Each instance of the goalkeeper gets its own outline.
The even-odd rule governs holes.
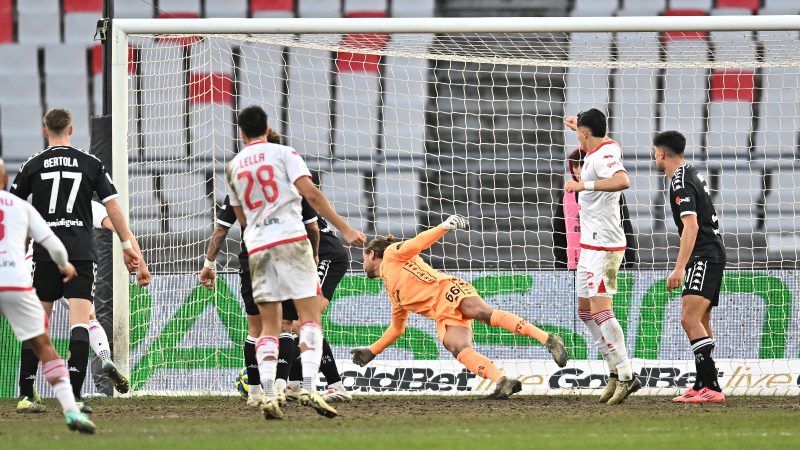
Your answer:
[[[414,312],[436,321],[437,335],[446,349],[469,370],[496,383],[496,390],[488,397],[504,399],[521,390],[521,382],[516,379],[510,379],[486,357],[477,352],[472,346],[472,321],[475,320],[535,339],[545,345],[559,367],[566,366],[568,356],[563,340],[540,329],[511,313],[494,309],[483,300],[472,285],[462,279],[439,272],[423,261],[419,254],[429,247],[450,230],[466,228],[467,222],[463,216],[453,215],[438,226],[423,232],[410,240],[398,242],[391,236],[373,239],[364,252],[364,270],[369,278],[382,277],[392,305],[392,317],[391,324],[378,341],[369,346],[351,350],[353,363],[363,367],[403,335],[409,312]]]

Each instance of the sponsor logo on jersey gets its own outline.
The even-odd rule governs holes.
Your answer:
[[[272,217],[274,218],[265,219],[255,222],[254,227],[258,228],[272,226],[270,225],[280,224],[281,222],[279,218],[276,218]]]
[[[682,203],[687,203],[691,202],[691,199],[689,197],[681,198],[678,196],[676,196],[675,201],[676,204],[679,205]]]
[[[84,227],[84,221],[80,220],[60,219],[55,221],[48,221],[47,224],[50,227],[66,227],[68,228],[73,226],[80,227]]]

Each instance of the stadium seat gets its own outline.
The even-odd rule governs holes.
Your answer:
[[[377,134],[379,130],[379,107],[378,103],[380,95],[378,90],[379,84],[379,78],[377,73],[355,73],[339,72],[338,77],[339,82],[336,92],[336,126],[334,130],[334,157],[338,160],[343,159],[361,161],[372,161],[377,150]]]
[[[79,43],[88,46],[93,44],[97,21],[103,16],[98,12],[72,12],[64,15],[64,43]]]
[[[0,104],[41,104],[41,86],[39,76],[35,75],[21,76],[17,74],[6,74],[0,73]]]
[[[129,178],[129,208],[131,219],[131,223],[134,224],[142,220],[158,218],[161,216],[161,204],[155,194],[156,190],[153,181],[153,176],[149,173],[146,174],[133,172]]]
[[[201,0],[159,0],[158,4],[159,12],[168,16],[172,13],[187,13],[195,15],[195,17],[200,17],[201,9]]]
[[[260,104],[267,112],[269,123],[277,132],[285,134],[285,124],[283,120],[283,115],[285,98],[284,87],[286,72],[286,63],[284,59],[284,47],[274,45],[249,43],[241,47],[241,51],[238,92],[241,97],[240,104]]]
[[[321,159],[330,158],[330,142],[329,131],[331,127],[330,105],[331,93],[331,69],[332,63],[329,52],[312,49],[295,48],[289,54],[290,65],[288,69],[289,90],[288,95],[288,144],[295,148],[306,157],[307,163],[319,165]]]
[[[609,89],[609,69],[601,67],[583,67],[569,67],[566,77],[565,108],[564,116],[570,116],[591,108],[596,108],[605,113],[608,113]],[[606,61],[610,60],[611,42],[611,33],[573,33],[570,50],[570,60],[579,60],[584,61],[591,60]],[[578,143],[576,134],[565,127],[564,136],[565,148],[570,149],[577,147]]]
[[[714,203],[720,218],[720,228],[723,233],[751,233],[755,227],[755,213],[757,209],[756,204],[762,194],[763,172],[759,167],[744,163],[726,164],[722,165],[720,172],[720,184],[719,191],[714,197]]]
[[[243,18],[248,17],[248,0],[205,0],[205,18]]]
[[[46,144],[44,137],[40,132],[34,135],[28,134],[23,135],[8,133],[3,133],[0,137],[0,145],[2,149],[2,157],[7,161],[14,161],[21,164],[34,154],[45,148]]]
[[[390,17],[433,17],[435,12],[435,0],[404,0],[406,1],[399,2],[393,1],[391,4]]]
[[[683,10],[696,9],[698,10],[709,11],[712,7],[713,0],[669,0],[669,9],[674,10]]]
[[[0,46],[0,74],[16,75],[20,76],[27,75],[38,77],[39,72],[38,65],[38,50],[35,45],[17,44],[4,44]]]
[[[341,4],[339,0],[297,0],[297,12],[299,17],[320,18],[331,17],[329,18],[340,17],[342,13]]]
[[[753,73],[729,72],[724,73],[718,72],[712,73],[711,100],[708,109],[707,155],[709,163],[727,160],[746,161],[750,160],[750,133],[752,126]]]
[[[769,172],[771,181],[767,186],[766,201],[766,209],[769,220],[770,215],[789,214],[796,218],[800,210],[800,171],[791,160],[782,164]]]
[[[376,171],[376,204],[375,219],[376,233],[383,235],[391,234],[398,237],[412,238],[417,230],[416,212],[419,208],[419,187],[418,174],[414,171],[401,167],[387,164]]]
[[[412,157],[424,154],[425,136],[425,115],[419,113],[425,110],[429,88],[430,70],[427,66],[427,61],[423,59],[398,57],[386,57],[384,73],[384,85],[383,130],[384,134],[383,151],[387,158],[404,157]]]
[[[761,1],[759,0],[716,0],[716,9],[741,9],[749,11],[751,15],[758,11]]]
[[[16,2],[17,12],[21,14],[24,13],[59,13],[61,10],[60,0],[26,0]]]
[[[640,163],[636,164],[629,164],[625,161],[630,181],[630,188],[624,191],[632,223],[640,233],[649,233],[654,225],[655,210],[659,207],[663,210],[664,187],[667,179],[663,174],[656,171],[651,164]]]
[[[155,17],[154,13],[155,9],[154,4],[138,1],[119,1],[115,3],[114,8],[115,16],[119,18],[151,18]]]
[[[344,169],[331,172],[323,173],[320,178],[320,187],[332,204],[337,212],[348,220],[351,225],[359,229],[364,229],[366,224],[365,212],[368,205],[365,193],[365,182],[363,174],[358,171]]]
[[[612,16],[619,7],[619,3],[618,0],[575,0],[571,14],[571,16]]]
[[[208,197],[206,171],[197,169],[192,171],[186,171],[177,176],[171,173],[162,173],[160,181],[164,203],[168,209],[167,213],[172,222],[181,222],[197,216],[201,213],[210,211],[212,197]],[[187,224],[182,225],[180,229],[198,228],[193,226],[190,219]],[[175,231],[175,227],[170,229]]]
[[[45,47],[44,55],[45,73],[48,75],[59,75],[63,74],[70,75],[86,75],[87,71],[87,65],[86,63],[88,54],[86,45],[64,44],[50,44]]]
[[[0,0],[0,45],[6,45],[12,43],[14,40],[14,15],[13,0]],[[2,61],[1,57],[0,61]]]
[[[67,102],[81,102],[88,104],[89,95],[88,94],[88,82],[86,74],[66,74],[52,73],[48,72],[45,77],[46,83],[46,102],[56,108],[59,104]]]
[[[187,140],[185,118],[185,78],[182,66],[183,46],[170,41],[140,50],[141,70],[141,95],[142,99],[141,120],[145,151],[142,155],[145,159],[156,158],[170,160],[179,160],[187,157]]]
[[[64,13],[83,12],[93,12],[101,14],[103,9],[103,0],[63,0],[63,9]]]
[[[651,146],[652,136],[656,129],[656,103],[657,93],[656,84],[658,75],[656,69],[638,68],[621,68],[614,72],[613,79],[615,89],[611,92],[614,98],[611,103],[609,131],[611,136],[621,144],[626,159],[632,158],[649,160],[652,156]],[[618,60],[627,62],[653,60],[658,58],[660,44],[656,33],[618,33],[616,37],[618,50]]]
[[[617,13],[617,15],[624,16],[658,15],[667,8],[667,0],[622,0],[622,8]]]
[[[224,72],[205,73],[193,72],[190,76],[189,96],[190,132],[192,143],[192,154],[197,157],[203,157],[204,153],[208,157],[218,151],[223,152],[230,151],[233,138],[234,123],[233,114],[233,82],[232,75]]]
[[[385,17],[387,13],[387,0],[343,0],[343,9],[345,17],[351,17],[355,14],[366,12],[373,13],[382,13]]]
[[[59,12],[20,12],[18,16],[17,26],[18,30],[17,35],[19,43],[42,45],[61,42],[61,20]]]
[[[42,110],[38,103],[33,104],[0,105],[0,144],[2,148],[2,157],[11,160],[23,161],[42,148]]]

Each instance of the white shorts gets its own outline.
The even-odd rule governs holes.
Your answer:
[[[276,302],[293,299],[302,299],[315,296],[321,292],[317,272],[317,268],[314,260],[311,246],[307,238],[299,241],[282,244],[259,251],[249,256],[252,289],[255,303]]]
[[[576,279],[576,286],[577,296],[581,298],[588,298],[599,296],[612,297],[617,291],[617,285],[619,268],[624,257],[624,251],[609,251],[591,250],[582,248],[580,254],[577,268]]]
[[[25,341],[46,333],[47,327],[47,320],[44,309],[41,304],[33,289],[29,291],[6,291],[0,292],[0,315],[4,316],[10,325],[16,336],[19,341]]]

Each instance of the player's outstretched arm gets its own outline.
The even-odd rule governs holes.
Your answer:
[[[141,258],[141,253],[133,248],[131,238],[134,236],[128,227],[127,222],[116,200],[111,198],[104,203],[109,218],[122,244],[124,261],[130,272],[138,268]]]
[[[334,209],[326,197],[313,183],[310,178],[306,176],[302,176],[295,181],[294,184],[298,191],[311,205],[320,215],[341,232],[344,239],[349,245],[356,246],[362,246],[366,241],[366,237],[362,232],[351,227]]]
[[[377,355],[381,353],[399,339],[404,333],[406,325],[408,312],[404,310],[394,310],[392,320],[390,325],[384,332],[379,340],[367,347],[360,347],[351,350],[352,359],[353,363],[363,367],[373,360]]]
[[[401,258],[405,259],[409,259],[429,248],[450,230],[463,229],[467,228],[468,224],[467,219],[459,215],[451,215],[440,225],[429,229],[419,234],[413,238],[403,242],[398,248],[396,255]]]
[[[215,227],[207,247],[204,266],[200,273],[200,281],[203,286],[210,290],[213,288],[216,276],[215,272],[216,266],[215,262],[222,245],[230,229],[228,228],[217,225]]]

